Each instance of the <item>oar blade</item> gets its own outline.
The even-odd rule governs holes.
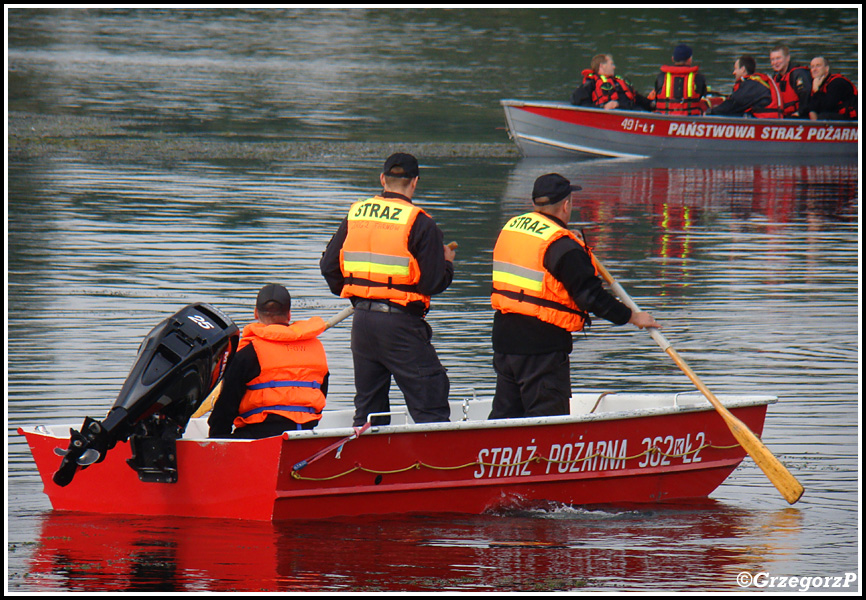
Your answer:
[[[795,503],[803,496],[804,488],[799,482],[781,462],[746,425],[729,413],[730,419],[725,419],[735,438],[786,500],[790,505]]]

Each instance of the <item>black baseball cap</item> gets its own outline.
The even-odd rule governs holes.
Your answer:
[[[411,179],[419,176],[419,167],[417,159],[413,155],[405,153],[395,153],[388,157],[384,166],[383,173],[387,176]]]
[[[263,310],[266,305],[271,302],[275,302],[280,305],[280,310],[290,311],[291,305],[291,297],[287,289],[283,285],[271,283],[264,286],[258,293],[256,301],[256,309]]]
[[[693,54],[692,50],[688,45],[684,44],[679,44],[674,50],[672,56],[674,62],[683,62],[689,59]]]
[[[538,177],[534,184],[532,195],[533,202],[537,205],[544,205],[555,204],[563,200],[574,191],[582,190],[580,186],[571,184],[569,180],[556,173],[552,173]],[[549,200],[545,202],[537,202],[535,199],[545,197]]]

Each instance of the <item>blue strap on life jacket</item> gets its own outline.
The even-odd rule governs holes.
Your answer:
[[[311,407],[307,406],[283,405],[273,405],[269,406],[259,407],[243,413],[239,415],[241,418],[245,418],[267,411],[276,411],[299,412],[315,414],[321,414],[321,412]]]
[[[308,381],[292,381],[270,381],[252,385],[248,385],[247,389],[252,390],[256,390],[269,388],[290,387],[307,387],[317,389],[321,389],[321,384],[315,381],[310,382]]]
[[[266,382],[246,386],[248,390],[255,390],[271,388],[292,387],[301,387],[306,388],[321,389],[321,383],[314,381],[293,381],[289,380],[277,381],[274,380]],[[284,405],[273,405],[253,409],[239,415],[242,419],[269,410],[274,411],[301,412],[315,414],[321,414],[321,411],[317,411],[313,408],[308,406]]]

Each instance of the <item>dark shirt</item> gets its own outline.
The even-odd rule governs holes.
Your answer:
[[[444,259],[444,251],[443,234],[432,218],[422,211],[417,217],[410,232],[408,243],[408,249],[418,262],[420,270],[420,277],[417,287],[417,292],[428,297],[446,291],[453,279],[453,263]],[[320,270],[332,293],[339,296],[344,286],[344,278],[340,266],[340,252],[348,232],[348,220],[344,219],[324,251],[320,263]],[[425,308],[422,301],[408,303],[407,308],[422,315]],[[382,198],[397,198],[411,202],[409,198],[393,192],[383,192]]]
[[[618,109],[627,110],[640,110],[653,111],[653,102],[635,91],[626,81],[620,78],[615,78],[616,85],[621,90],[623,86],[627,86],[634,93],[635,97],[634,101],[627,97],[623,91],[619,91],[617,100],[618,104]],[[593,95],[596,85],[595,79],[587,78],[584,82],[573,91],[571,101],[573,105],[580,106],[597,107],[601,108],[604,106],[598,106],[593,100]]]
[[[249,344],[236,353],[226,368],[221,391],[208,420],[210,438],[228,438],[232,432],[233,421],[239,414],[240,403],[247,390],[247,383],[260,375],[261,369],[259,361],[253,345]],[[327,397],[329,374],[325,375],[321,388],[322,393]],[[270,414],[266,418],[274,420],[282,420],[291,425],[292,421],[280,415]]]
[[[569,237],[562,237],[551,244],[545,255],[543,263],[545,269],[564,285],[570,296],[581,310],[619,325],[627,324],[632,314],[631,310],[603,288],[601,279],[595,275],[595,269],[588,254],[582,246]],[[492,336],[493,348],[495,352],[520,355],[539,354],[561,351],[571,352],[573,348],[572,334],[565,329],[542,321],[533,316],[497,311],[494,316]],[[557,220],[564,228],[564,223]]]
[[[752,79],[743,79],[733,92],[725,101],[711,109],[707,114],[722,116],[744,116],[747,110],[754,108],[763,108],[769,105],[772,100],[771,90],[765,85]]]
[[[839,113],[840,109],[846,108],[852,105],[856,106],[856,98],[853,85],[850,81],[841,77],[837,77],[822,87],[819,91],[812,94],[809,101],[808,112],[816,112],[822,120],[836,118],[840,119],[847,118]]]

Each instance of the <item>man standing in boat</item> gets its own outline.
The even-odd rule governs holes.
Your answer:
[[[760,118],[781,118],[782,101],[779,89],[774,80],[765,74],[756,72],[756,61],[750,55],[744,55],[737,59],[734,64],[733,74],[736,80],[732,93],[725,101],[709,110],[706,114],[720,116],[746,116]]]
[[[649,96],[650,100],[655,100],[655,111],[662,114],[681,115],[699,115],[708,109],[708,105],[704,98],[708,92],[705,77],[699,72],[699,67],[692,64],[692,49],[685,44],[680,44],[674,49],[672,57],[673,66],[663,65],[657,78],[654,89]]]
[[[784,118],[808,118],[807,108],[812,89],[812,78],[809,68],[798,65],[791,65],[790,53],[788,48],[783,45],[778,45],[770,53],[770,62],[775,74],[773,78],[778,85],[782,100],[782,110]]]
[[[604,289],[591,251],[582,238],[567,229],[572,211],[572,193],[581,189],[559,174],[551,173],[537,178],[532,193],[534,211],[510,219],[501,232],[494,248],[491,303],[495,311],[492,338],[497,383],[490,419],[563,415],[570,413],[571,388],[569,356],[573,348],[572,332],[582,330],[591,313],[617,325],[631,323],[640,328],[660,326],[647,312],[634,312]]]
[[[432,330],[424,318],[429,309],[431,297],[446,290],[452,282],[456,243],[444,246],[442,232],[428,213],[411,202],[419,180],[419,165],[412,154],[396,153],[387,159],[379,179],[384,189],[380,195],[354,203],[323,253],[320,269],[333,294],[350,299],[355,308],[351,338],[356,392],[354,426],[364,425],[370,413],[390,411],[389,392],[392,375],[403,393],[410,414],[416,423],[445,422],[451,418],[448,400],[450,382],[431,342]],[[389,424],[390,417],[373,417],[373,425]]]
[[[611,54],[600,54],[592,58],[591,68],[583,71],[584,81],[572,94],[572,105],[596,107],[607,109],[642,110],[653,111],[652,101],[636,92],[628,81],[615,75],[615,64]]]
[[[227,367],[221,391],[208,420],[210,437],[253,439],[276,436],[290,430],[311,429],[318,425],[326,400],[329,373],[324,347],[317,338],[327,327],[327,323],[319,317],[291,323],[291,297],[284,285],[267,284],[258,292],[254,313],[255,321],[244,328],[236,355]]]

